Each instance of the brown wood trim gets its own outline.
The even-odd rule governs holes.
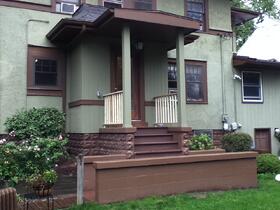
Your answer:
[[[199,22],[181,17],[177,16],[173,14],[169,14],[161,12],[149,12],[140,10],[120,9],[116,8],[114,11],[114,17],[117,18],[124,20],[137,21],[148,23],[166,25],[174,27],[182,28],[193,29],[193,31],[200,29],[200,25]]]
[[[0,0],[0,6],[5,6],[18,8],[34,10],[48,12],[52,12],[52,5],[46,5],[35,3],[29,2],[25,2],[14,0]]]
[[[148,106],[154,107],[155,105],[155,101],[145,101],[145,104],[143,105]]]
[[[123,168],[130,167],[154,166],[165,164],[163,165],[175,164],[190,163],[201,162],[222,161],[228,160],[247,159],[255,159],[258,153],[254,152],[235,152],[233,153],[228,153],[208,154],[194,155],[182,156],[152,158],[138,159],[123,160],[113,161],[98,161],[94,162],[94,167],[97,169]]]
[[[90,156],[85,156],[84,161],[85,164],[91,164],[96,161],[105,161],[114,160],[127,159],[127,155],[125,154],[117,154],[115,155],[106,155]]]
[[[99,131],[101,133],[117,134],[121,134],[136,133],[137,129],[138,128],[125,128],[121,127],[115,128],[111,127],[113,128],[100,128]]]
[[[71,108],[73,108],[81,106],[104,106],[104,100],[89,100],[81,99],[83,100],[79,100],[68,103],[68,107]]]
[[[34,89],[27,89],[27,96],[48,96],[63,97],[63,91],[61,90],[50,90]]]

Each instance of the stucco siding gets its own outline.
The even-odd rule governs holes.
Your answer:
[[[52,0],[19,0],[17,1],[26,2],[33,3],[47,5],[51,5],[52,1],[51,3]]]
[[[49,30],[64,16],[56,14],[49,15],[50,13],[15,8],[0,6],[0,35],[0,101],[0,133],[4,132],[3,122],[5,122],[6,118],[16,113],[17,110],[26,109],[27,107],[26,77],[27,73],[27,46],[30,44],[48,47],[51,46],[45,38],[46,32]],[[39,22],[36,20],[45,21],[50,21],[48,22]]]
[[[165,0],[157,0],[157,9],[163,11],[176,14],[179,15],[184,16],[185,12],[184,5],[184,0],[176,0],[176,3],[173,2],[175,1]]]
[[[27,99],[27,109],[32,109],[34,106],[35,108],[50,107],[55,108],[61,111],[63,111],[63,102],[61,97],[55,97],[37,96],[28,96]]]
[[[215,36],[200,34],[200,39],[191,44],[185,46],[185,59],[190,60],[203,61],[207,61],[207,78],[208,100],[208,104],[186,104],[187,108],[187,115],[188,125],[196,129],[221,129],[222,127],[223,104],[222,87],[222,81],[221,70],[225,71],[224,72],[225,82],[225,94],[231,91],[232,93],[232,73],[231,60],[232,54],[230,49],[232,43],[230,39],[228,40],[222,39],[222,43],[219,36]],[[225,105],[227,113],[232,119],[234,117],[234,113],[232,113],[233,108],[233,98],[232,94],[227,96],[228,100]],[[176,58],[176,51],[174,50],[168,53],[169,58]],[[220,45],[220,44],[222,44],[222,49]]]

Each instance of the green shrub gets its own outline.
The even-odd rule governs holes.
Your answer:
[[[280,173],[280,161],[277,156],[270,154],[260,154],[262,155],[258,155],[257,160],[257,169],[258,173],[274,173],[272,174]]]
[[[196,136],[192,137],[190,141],[189,142],[189,149],[192,150],[205,150],[212,149],[214,148],[213,141],[209,136],[205,134],[203,134]]]
[[[251,136],[247,134],[243,133],[229,133],[231,134],[227,134],[222,138],[221,142],[222,144],[222,148],[226,150],[228,152],[234,152],[247,151],[251,150],[252,140]]]
[[[28,139],[32,137],[49,138],[53,138],[59,136],[63,132],[65,123],[65,117],[63,113],[54,108],[34,108],[27,111],[20,111],[15,115],[7,119],[5,123],[6,129],[9,133],[10,132],[14,131],[17,139],[21,140]]]

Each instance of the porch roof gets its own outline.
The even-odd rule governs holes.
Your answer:
[[[75,13],[72,18],[63,19],[47,34],[47,38],[53,43],[58,44],[67,45],[86,31],[98,36],[116,37],[120,38],[123,24],[130,24],[132,38],[141,41],[153,41],[166,43],[168,48],[175,48],[175,42],[178,29],[182,30],[186,36],[187,35],[200,29],[200,23],[188,18],[160,11],[148,11],[131,9],[121,8],[110,9],[100,6],[85,4],[83,4]],[[199,37],[193,35],[184,40],[188,43],[193,41]]]
[[[232,21],[233,25],[237,26],[242,24],[255,18],[259,16],[261,14],[258,12],[253,11],[245,9],[244,9],[234,7],[230,9],[232,10],[231,11]]]
[[[259,70],[280,70],[280,62],[277,61],[273,59],[271,60],[265,60],[253,58],[245,56],[241,56],[235,55],[233,57],[233,66],[238,69],[242,69]]]

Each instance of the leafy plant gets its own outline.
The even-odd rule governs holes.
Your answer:
[[[262,155],[258,155],[257,160],[257,169],[258,173],[274,173],[272,174],[280,173],[280,161],[277,156],[276,156],[272,154],[260,154]]]
[[[52,170],[48,170],[46,171],[45,171],[41,174],[34,174],[29,177],[28,176],[27,182],[31,184],[41,185],[46,184],[54,184],[57,180],[58,177],[56,171]]]
[[[58,138],[33,138],[33,139],[21,141],[13,142],[4,141],[0,147],[0,179],[8,181],[11,186],[15,185],[20,181],[26,180],[30,177],[37,174],[41,175],[48,171],[54,169],[57,163],[63,158],[67,158],[68,156],[65,146],[67,143],[66,139],[63,140]],[[51,174],[46,173],[46,176]]]
[[[54,108],[35,108],[25,111],[20,111],[15,115],[7,119],[5,123],[6,129],[9,132],[15,131],[16,135],[16,139],[23,140],[35,137],[48,138],[54,138],[63,133],[65,122],[65,115],[61,112]]]
[[[196,136],[192,137],[190,141],[189,142],[189,149],[192,150],[205,150],[212,149],[214,148],[213,141],[209,136],[205,134],[203,134]]]
[[[223,150],[224,149],[228,152],[233,152],[248,151],[251,149],[252,141],[252,139],[250,135],[245,133],[229,133],[231,134],[227,134],[222,138],[221,142]]]

